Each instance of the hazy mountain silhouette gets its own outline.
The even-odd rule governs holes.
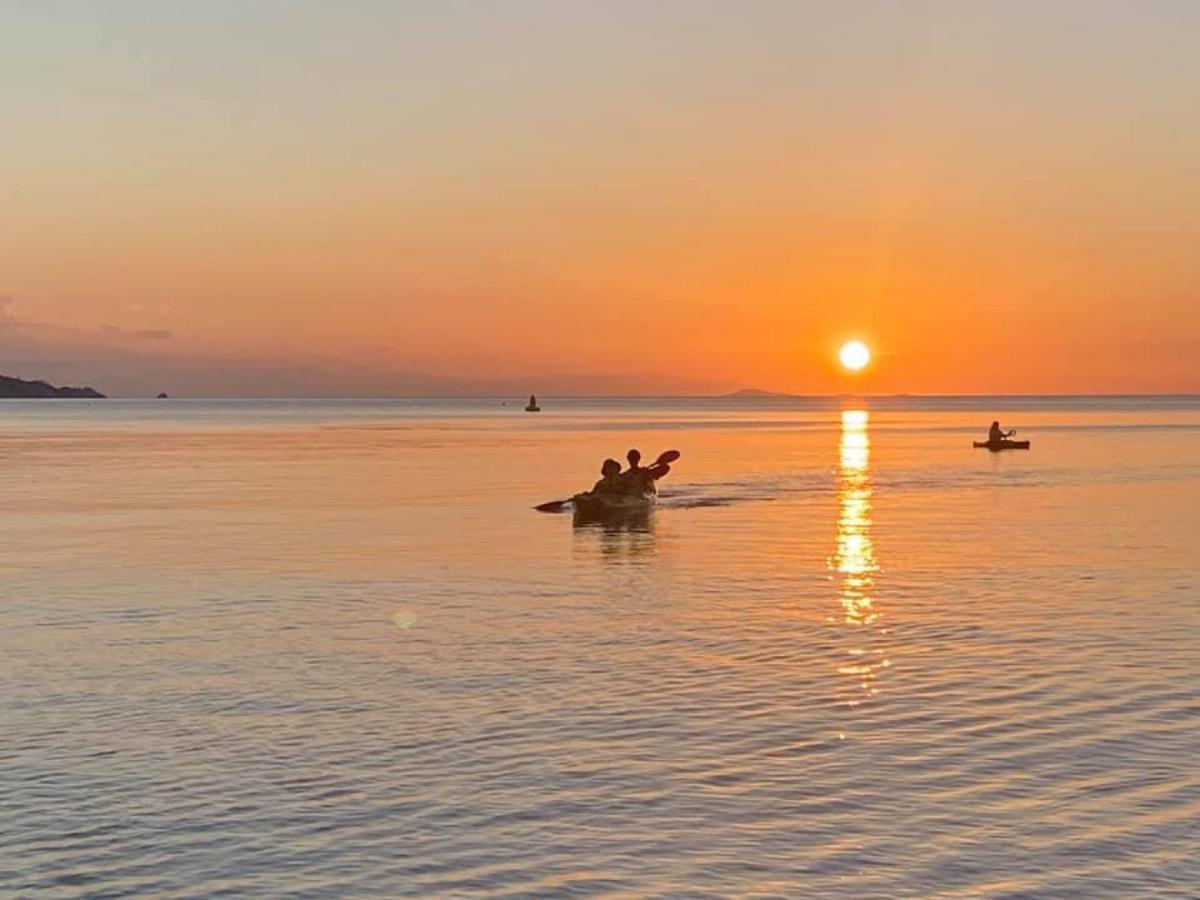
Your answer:
[[[0,375],[0,398],[9,399],[103,399],[104,395],[90,387],[57,387],[40,380],[28,381],[13,377]]]

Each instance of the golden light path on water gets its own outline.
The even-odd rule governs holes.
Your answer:
[[[841,416],[838,480],[839,513],[837,522],[835,552],[830,564],[838,582],[842,624],[854,629],[875,629],[881,616],[873,600],[875,574],[879,569],[871,536],[872,491],[870,471],[869,413],[864,410],[844,410]],[[890,665],[881,648],[870,648],[868,635],[859,632],[848,651],[852,661],[839,667],[839,673],[854,678],[867,696],[877,694],[875,682],[877,669]],[[852,706],[862,701],[859,696],[846,701]]]

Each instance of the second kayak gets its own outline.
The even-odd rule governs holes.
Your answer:
[[[1030,448],[1030,441],[1026,440],[1020,441],[1004,439],[1006,440],[996,441],[973,442],[974,448],[985,448],[993,451],[997,451],[1011,449],[1024,449],[1026,450]]]

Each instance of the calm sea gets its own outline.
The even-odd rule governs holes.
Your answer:
[[[1200,886],[1200,397],[826,400],[552,400],[531,416],[515,401],[265,402],[4,402],[0,413],[0,895],[63,897],[163,896],[546,895],[869,897],[1196,897]],[[602,458],[680,449],[659,508],[646,521],[585,527],[530,507],[591,485]],[[1032,441],[1031,451],[993,454],[970,447],[995,417]]]

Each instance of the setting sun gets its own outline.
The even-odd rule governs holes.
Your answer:
[[[852,371],[860,371],[869,364],[871,357],[870,349],[862,342],[855,340],[843,344],[839,351],[839,359],[842,366],[846,369]]]

